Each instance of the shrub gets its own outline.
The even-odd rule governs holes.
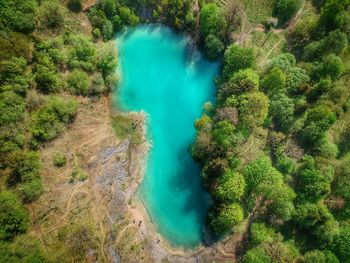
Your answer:
[[[263,248],[259,247],[257,247],[247,251],[243,258],[243,263],[271,263],[273,262],[270,256],[265,252]]]
[[[240,103],[239,111],[239,115],[242,122],[250,127],[256,127],[262,125],[267,116],[268,116],[269,102],[268,98],[264,93],[260,92],[254,92],[250,93],[247,93],[247,95],[243,97],[243,98]]]
[[[85,96],[89,94],[90,90],[90,79],[88,75],[83,71],[76,69],[74,69],[69,75],[67,79],[67,83],[71,92],[78,95],[83,95]]]
[[[274,12],[273,10],[274,16],[276,16],[278,19],[278,23],[279,25],[283,25],[289,21],[294,15],[297,12],[298,8],[298,1],[296,0],[276,0],[274,4]]]
[[[212,35],[218,37],[223,34],[222,33],[226,25],[225,19],[223,14],[221,12],[220,7],[219,7],[214,3],[208,3],[210,4],[205,4],[202,8],[200,12],[200,30],[205,39],[207,36]]]
[[[47,262],[40,248],[40,244],[33,236],[25,235],[21,235],[16,238],[12,243],[6,242],[0,242],[0,261],[4,263],[14,263],[18,262],[29,263],[42,263]]]
[[[250,92],[257,91],[259,87],[259,77],[257,73],[253,70],[249,68],[245,69],[242,69],[232,75],[229,80],[228,83],[232,91],[230,95],[236,95],[240,93]]]
[[[239,46],[233,44],[228,47],[225,53],[224,57],[224,61],[223,74],[226,79],[230,78],[233,73],[241,69],[250,68],[248,67],[253,67],[255,63],[255,55],[253,49],[248,48],[244,48],[238,47]]]
[[[213,232],[219,235],[221,235],[225,234],[231,230],[233,226],[234,226],[243,220],[244,215],[243,214],[243,210],[239,204],[234,203],[229,205],[224,206],[216,213],[212,213],[210,216],[210,226]]]
[[[243,195],[245,190],[245,182],[244,178],[241,174],[232,172],[233,171],[227,170],[226,170],[224,174],[216,181],[218,185],[214,192],[214,197],[222,202],[229,203],[231,203],[235,201],[239,201]]]
[[[41,26],[51,29],[58,29],[62,28],[64,24],[64,20],[65,16],[62,8],[61,5],[55,2],[49,1],[47,1],[42,4],[39,16],[39,21],[40,19]]]
[[[0,9],[1,24],[10,28],[14,31],[18,31],[20,32],[27,33],[32,32],[35,28],[35,18],[37,5],[38,5],[36,0],[17,0],[15,1],[1,0],[0,3],[1,8]]]
[[[6,191],[2,191],[0,194],[0,239],[4,240],[8,240],[12,239],[15,235],[23,233],[27,230],[29,220],[28,215],[26,211],[18,199],[13,193]]]
[[[68,124],[74,117],[76,113],[78,106],[77,102],[73,100],[63,100],[55,97],[51,97],[46,105],[33,114],[30,125],[30,130],[32,135],[37,141],[42,142],[50,140],[56,137],[63,129],[65,124]]]
[[[214,60],[218,58],[222,53],[224,49],[224,45],[218,38],[213,35],[209,34],[205,39],[205,53],[208,58],[212,60]]]
[[[65,155],[64,154],[60,152],[56,152],[55,154],[54,152],[53,159],[53,164],[58,167],[62,167],[66,165],[67,160]]]
[[[250,232],[250,245],[252,246],[256,246],[261,244],[262,243],[266,242],[271,243],[275,242],[277,238],[277,234],[276,234],[274,229],[270,227],[263,223],[254,223],[251,225]]]
[[[134,26],[135,25],[139,23],[139,19],[133,12],[130,8],[126,7],[123,7],[119,8],[119,15],[123,24],[128,25]]]
[[[48,67],[40,64],[36,66],[35,80],[39,89],[43,92],[50,93],[55,93],[61,90],[62,86],[62,82],[58,73]]]
[[[68,7],[71,11],[76,12],[80,12],[82,9],[82,0],[69,0],[67,4]]]

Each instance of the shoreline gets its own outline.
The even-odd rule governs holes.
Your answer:
[[[138,158],[135,160],[129,160],[136,162],[136,169],[134,172],[129,170],[129,174],[133,181],[131,189],[132,193],[131,199],[133,203],[134,207],[130,206],[128,207],[128,211],[135,209],[139,215],[143,217],[143,223],[144,221],[147,228],[147,234],[155,240],[160,240],[157,244],[163,249],[172,255],[178,256],[189,257],[193,256],[203,251],[207,248],[201,243],[194,248],[177,247],[170,244],[162,235],[157,229],[157,227],[150,217],[149,213],[145,204],[141,197],[138,193],[138,190],[144,178],[147,159],[147,156],[152,146],[148,140],[146,134],[147,126],[147,114],[143,111],[137,112],[133,111],[129,112],[124,112],[128,117],[137,115],[142,126],[142,143],[139,145],[133,146],[135,145],[129,146],[132,148],[131,151],[135,151],[138,156],[134,156],[131,152],[130,159]],[[124,113],[116,110],[114,111],[117,113]]]
[[[138,192],[139,187],[143,181],[145,174],[145,170],[147,163],[147,158],[152,145],[147,136],[147,113],[143,111],[123,111],[118,102],[118,100],[112,97],[119,87],[119,84],[122,77],[120,73],[120,59],[118,55],[119,66],[116,70],[119,78],[118,83],[115,88],[109,95],[109,106],[111,114],[122,114],[137,120],[141,128],[141,139],[142,143],[139,145],[130,145],[130,166],[134,166],[131,170],[129,166],[129,175],[133,181],[128,191],[130,196],[131,204],[128,205],[126,214],[131,213],[132,217],[131,221],[136,222],[134,221],[144,222],[143,226],[143,230],[146,234],[153,242],[152,249],[165,256],[180,257],[186,260],[192,261],[200,254],[210,251],[216,247],[217,244],[205,246],[203,242],[192,248],[171,245],[168,240],[166,240],[158,230],[157,225],[153,222],[145,204]],[[186,39],[186,49],[188,53],[187,56],[193,59],[200,53],[195,41],[191,35],[177,32],[174,33],[180,34]],[[113,41],[118,53],[116,38]],[[145,26],[149,26],[153,23],[146,23]],[[155,25],[162,26],[161,24],[157,24]]]

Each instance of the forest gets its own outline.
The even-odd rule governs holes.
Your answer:
[[[95,1],[73,0],[0,0],[0,262],[83,262],[94,241],[85,232],[73,231],[63,239],[68,249],[67,258],[55,257],[47,253],[38,239],[31,236],[28,230],[33,223],[27,206],[38,201],[45,190],[41,175],[40,149],[44,148],[74,123],[80,105],[77,98],[86,97],[95,100],[109,94],[119,82],[115,72],[118,62],[113,37],[124,28],[143,23],[163,23],[178,32],[190,35],[208,60],[219,61],[222,65],[219,76],[216,80],[216,104],[205,104],[203,116],[195,122],[196,138],[190,149],[192,156],[200,166],[203,183],[213,201],[207,215],[207,227],[215,243],[244,229],[240,242],[234,253],[238,262],[249,263],[291,262],[320,263],[350,262],[350,24],[350,0],[241,0],[237,1],[193,0],[101,0]],[[55,167],[65,166],[67,161],[64,154],[58,152],[52,157]],[[85,14],[91,27],[90,32],[81,32],[79,14]],[[249,25],[251,30],[243,31]]]

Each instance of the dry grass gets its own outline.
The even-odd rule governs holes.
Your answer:
[[[107,98],[103,98],[96,103],[92,103],[88,98],[80,99],[80,106],[76,120],[62,135],[44,147],[40,150],[43,167],[42,177],[44,182],[45,192],[38,201],[30,205],[30,209],[33,221],[31,232],[41,240],[44,248],[53,261],[58,260],[61,262],[71,262],[75,260],[68,254],[66,249],[67,241],[62,233],[64,233],[73,227],[88,226],[92,235],[91,240],[98,240],[96,247],[90,251],[90,256],[85,261],[89,262],[97,258],[99,262],[107,262],[103,246],[106,233],[106,227],[104,223],[104,210],[106,206],[105,202],[97,189],[93,174],[89,174],[85,169],[86,164],[104,147],[115,145],[118,143],[110,123]],[[62,152],[67,158],[67,164],[60,168],[53,165],[53,156],[56,151]],[[73,170],[77,168],[81,171],[85,173],[87,177],[85,181],[76,180],[72,183],[70,180]]]

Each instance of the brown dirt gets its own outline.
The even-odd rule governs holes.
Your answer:
[[[108,108],[108,98],[103,98],[94,104],[88,99],[79,99],[80,107],[75,121],[61,136],[44,146],[40,151],[43,168],[42,178],[44,182],[45,192],[38,201],[30,206],[33,222],[32,232],[39,238],[46,249],[55,258],[65,254],[64,248],[59,236],[60,231],[64,231],[66,227],[90,225],[93,230],[93,233],[96,239],[103,241],[107,231],[103,221],[106,206],[105,201],[97,188],[94,174],[89,174],[85,169],[85,165],[97,155],[102,148],[118,144],[118,141],[110,125],[110,120]],[[59,168],[54,166],[52,158],[55,152],[59,152],[64,153],[67,158],[67,163],[65,167]],[[70,182],[72,172],[74,167],[79,167],[83,173],[87,173],[87,178],[84,182],[76,178],[74,182]],[[103,242],[100,241],[95,252],[102,261],[107,261],[103,246]]]

